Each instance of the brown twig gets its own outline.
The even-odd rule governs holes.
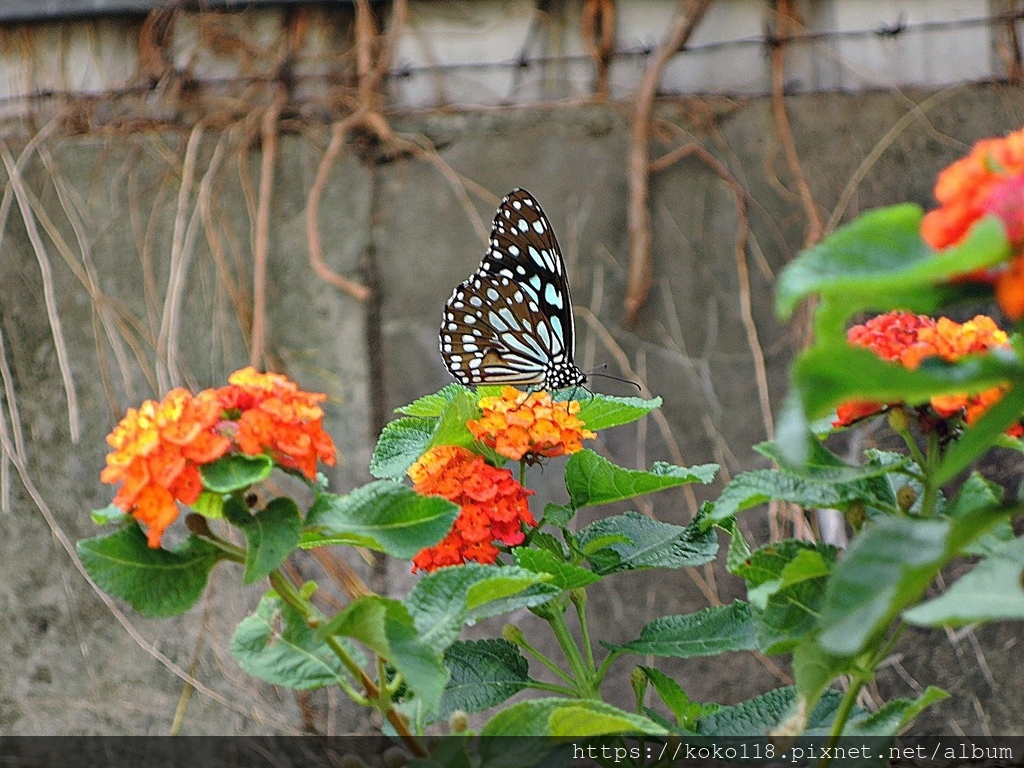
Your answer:
[[[777,22],[776,37],[771,49],[772,95],[773,112],[787,163],[797,188],[807,221],[807,227],[805,231],[804,246],[809,246],[820,240],[824,232],[824,225],[801,166],[784,101],[784,57],[790,24],[793,20],[790,0],[779,0],[777,10]]]
[[[360,110],[347,118],[338,122],[333,126],[330,143],[319,165],[315,179],[309,193],[306,211],[306,226],[310,263],[315,273],[322,279],[360,301],[364,302],[370,297],[370,291],[366,286],[342,276],[330,269],[324,261],[318,224],[320,200],[329,177],[331,168],[341,151],[347,134],[354,124],[361,120],[364,113]]]
[[[587,50],[594,60],[596,69],[594,91],[598,101],[607,100],[609,93],[608,80],[609,66],[614,52],[616,7],[615,0],[585,0],[581,17],[582,37]]]
[[[263,361],[266,329],[266,290],[269,241],[270,211],[279,135],[279,121],[286,95],[281,89],[270,107],[264,114],[261,124],[261,172],[257,204],[254,249],[253,300],[253,315],[250,354],[250,364],[258,368]]]
[[[645,302],[652,283],[651,224],[648,203],[650,175],[649,159],[650,149],[650,125],[654,101],[663,70],[670,58],[683,47],[714,0],[686,0],[681,5],[669,33],[652,58],[639,85],[635,101],[628,161],[628,191],[629,275],[625,302],[626,322],[633,324]]]

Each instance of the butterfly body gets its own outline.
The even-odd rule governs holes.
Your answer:
[[[574,364],[574,322],[565,265],[551,225],[531,193],[516,188],[501,201],[493,222],[487,251],[477,271],[455,289],[445,306],[440,333],[440,350],[446,366],[456,379],[466,385],[494,384],[533,385],[552,390],[584,384],[586,377]]]

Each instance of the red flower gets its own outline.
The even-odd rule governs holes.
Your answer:
[[[450,532],[439,544],[423,550],[413,558],[413,570],[432,571],[442,567],[473,561],[486,564],[494,563],[499,553],[493,542],[498,541],[512,547],[524,541],[523,524],[535,526],[536,522],[528,508],[528,496],[533,493],[516,481],[508,470],[495,468],[485,463],[482,457],[462,447],[438,446],[427,451],[407,470],[419,494],[441,496],[459,505],[461,509]]]
[[[230,420],[236,422],[234,439],[239,449],[248,456],[266,452],[283,468],[297,470],[311,480],[315,480],[317,460],[332,466],[336,459],[336,448],[322,427],[324,413],[318,404],[326,399],[326,395],[301,391],[296,384],[281,374],[256,372],[251,366],[231,374],[228,386],[219,389],[217,394]]]
[[[875,317],[863,324],[851,327],[847,334],[849,343],[867,348],[883,359],[900,363],[910,369],[917,368],[926,357],[939,357],[951,363],[967,355],[1009,345],[1006,333],[999,329],[990,317],[980,315],[962,324],[944,317],[934,320],[928,317],[896,311]],[[958,394],[934,396],[928,401],[931,407],[942,419],[961,415],[967,424],[972,424],[1004,394],[1005,387],[995,387],[976,394]],[[839,405],[833,426],[847,426],[862,418],[881,412],[886,404],[867,401],[850,401]],[[1024,431],[1017,424],[1006,431],[1015,436]]]
[[[1014,321],[1024,317],[1024,268],[1021,251],[1024,241],[1024,129],[1003,137],[980,140],[967,156],[953,163],[939,174],[934,193],[941,207],[928,213],[922,223],[922,236],[933,248],[942,249],[959,243],[979,219],[990,214],[998,216],[1004,223],[1008,237],[1017,252],[1016,256],[1004,270],[994,273],[989,272],[975,273],[971,278],[995,283],[997,300],[1004,313]]]

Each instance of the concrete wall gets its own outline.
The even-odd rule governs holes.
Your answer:
[[[0,528],[0,734],[156,734],[169,732],[185,687],[172,668],[188,670],[207,687],[186,702],[182,734],[290,733],[309,725],[334,734],[368,729],[368,720],[331,692],[298,698],[247,679],[229,657],[228,638],[238,620],[255,605],[259,588],[241,590],[236,569],[217,568],[211,598],[179,619],[147,621],[120,605],[124,622],[89,588],[61,543],[96,533],[87,510],[107,504],[113,492],[97,482],[105,451],[103,437],[127,407],[155,393],[158,339],[171,261],[186,259],[179,349],[180,379],[192,386],[213,386],[247,361],[246,336],[251,318],[252,233],[260,155],[244,133],[208,131],[198,138],[198,162],[189,195],[180,195],[187,134],[147,133],[85,137],[52,134],[23,153],[22,198],[0,201],[0,327],[12,388],[4,418],[16,403],[26,445],[26,476],[38,490],[42,507],[33,501],[11,463],[0,466],[9,493]],[[309,266],[304,217],[307,195],[326,145],[328,128],[311,126],[282,138],[272,199],[268,336],[270,359],[307,388],[329,393],[329,426],[343,457],[332,479],[339,491],[365,481],[374,409],[396,407],[447,383],[436,344],[441,309],[452,288],[477,266],[495,203],[512,186],[525,186],[544,204],[562,244],[574,289],[582,368],[608,362],[612,373],[637,377],[666,402],[662,417],[603,435],[601,449],[622,464],[721,462],[725,477],[761,464],[749,447],[767,436],[758,402],[750,337],[742,322],[734,239],[740,223],[731,188],[693,156],[654,176],[652,191],[656,287],[635,328],[620,324],[627,268],[625,230],[627,121],[617,107],[558,108],[469,114],[424,114],[394,122],[397,130],[428,136],[444,161],[467,181],[470,216],[457,189],[430,163],[409,157],[366,164],[354,146],[334,165],[318,220],[329,266],[357,280],[376,275],[381,301],[365,306],[318,279]],[[1020,126],[1024,99],[1016,89],[966,87],[930,100],[926,93],[798,97],[787,104],[813,194],[827,215],[878,141],[895,139],[864,172],[848,213],[903,200],[929,204],[933,174],[976,139]],[[784,396],[787,365],[799,341],[771,313],[773,277],[801,246],[805,224],[777,142],[770,103],[756,99],[744,103],[686,100],[661,105],[661,136],[699,141],[722,161],[745,190],[752,236],[744,248],[759,351],[766,360],[772,408]],[[888,699],[937,680],[955,695],[922,718],[922,731],[1022,732],[1016,625],[952,637],[912,630],[879,680],[879,694]],[[591,599],[596,635],[613,642],[626,640],[655,615],[696,610],[708,601],[684,571],[622,574]],[[735,702],[781,683],[753,654],[724,659],[657,662],[698,699]],[[372,574],[355,552],[338,555],[400,596],[411,583],[403,562]],[[55,337],[65,343],[82,435],[74,444]],[[649,510],[669,522],[685,522],[693,511],[687,495],[668,491]],[[558,468],[533,469],[529,482],[559,500]],[[627,704],[629,664],[619,663],[611,679],[615,701]],[[743,523],[758,544],[767,538],[763,512],[748,513]],[[738,594],[738,584],[719,571],[717,593],[724,600]],[[52,272],[52,309],[61,326],[56,335],[46,307],[45,270]],[[329,588],[329,578],[310,562],[302,572]],[[175,250],[175,222],[195,239]],[[628,395],[624,386],[597,380],[597,390]],[[925,106],[895,134],[890,133],[917,103]],[[528,633],[542,630],[527,615],[516,617]],[[40,233],[33,247],[25,219]]]

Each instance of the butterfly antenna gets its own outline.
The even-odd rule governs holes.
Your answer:
[[[593,369],[592,371],[588,372],[588,376],[595,376],[609,379],[634,386],[640,392],[642,392],[642,386],[637,382],[605,373],[600,373]],[[603,369],[607,367],[607,363],[598,367]]]

